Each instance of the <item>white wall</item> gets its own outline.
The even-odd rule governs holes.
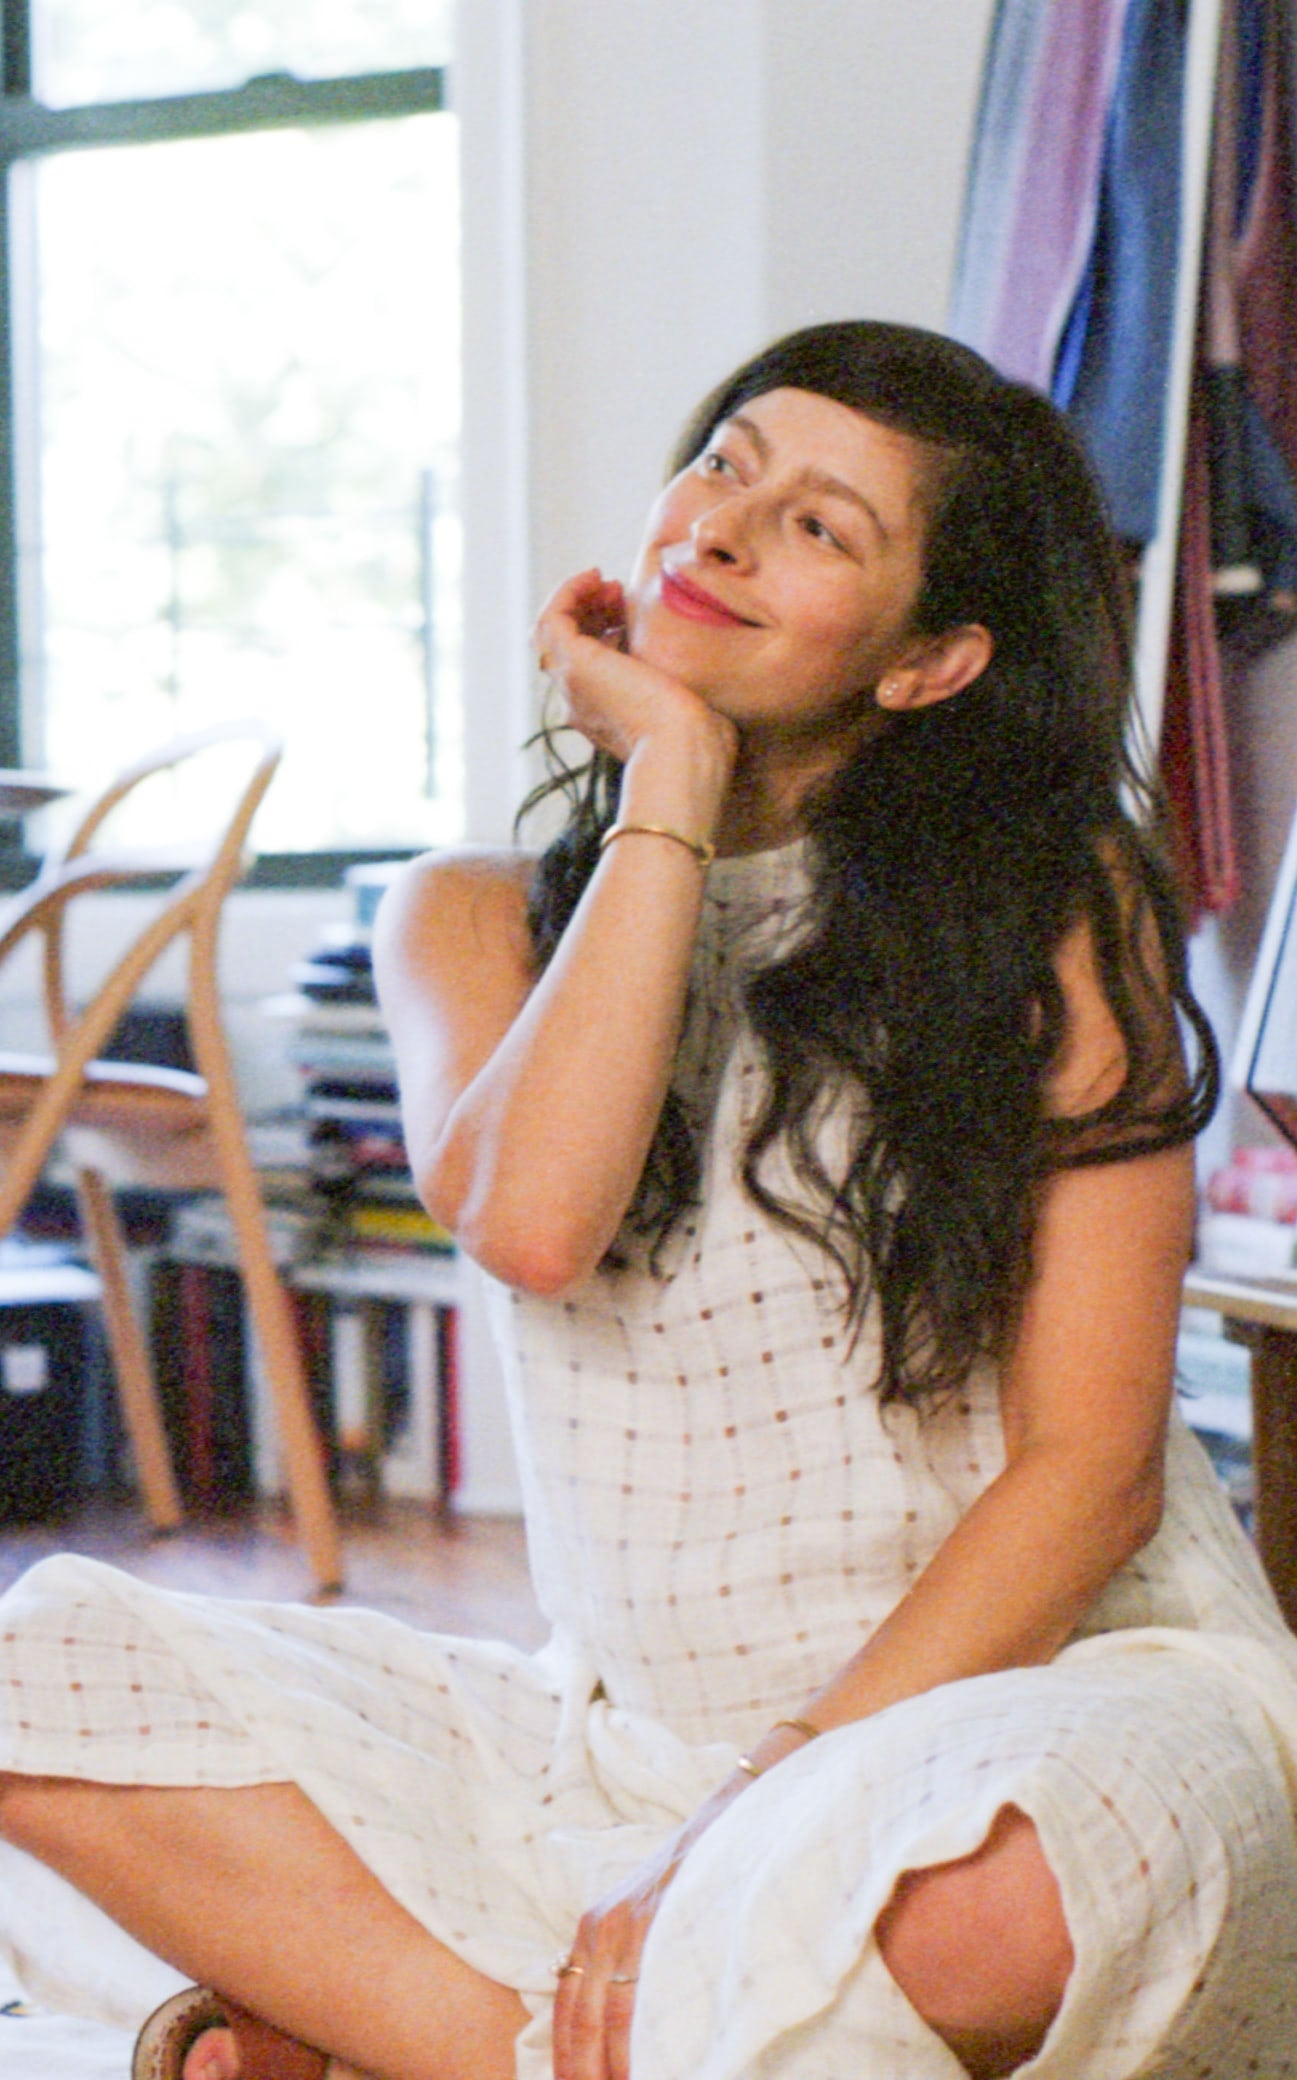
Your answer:
[[[806,323],[847,316],[867,316],[941,327],[944,321],[967,153],[984,48],[994,6],[987,0],[867,0],[777,0],[763,9],[767,81],[765,320],[772,335]]]
[[[822,319],[865,314],[939,325],[944,313],[965,159],[992,0],[906,0],[652,0],[535,0],[527,7],[528,319],[532,571],[537,596],[571,571],[596,561],[624,571],[673,436],[691,408],[732,366],[777,334]]]

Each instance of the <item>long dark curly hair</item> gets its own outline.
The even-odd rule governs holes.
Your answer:
[[[916,637],[979,623],[994,637],[993,659],[968,689],[926,708],[891,716],[809,805],[812,888],[806,932],[748,984],[747,1012],[766,1061],[765,1102],[742,1157],[746,1190],[775,1220],[817,1241],[837,1264],[852,1327],[878,1302],[882,1399],[924,1403],[958,1388],[979,1356],[1004,1354],[1020,1314],[1042,1184],[1055,1169],[1148,1153],[1192,1138],[1213,1111],[1220,1074],[1212,1033],[1188,986],[1180,904],[1160,844],[1156,785],[1130,747],[1130,593],[1092,475],[1069,426],[1039,394],[1002,378],[974,352],[922,330],[864,321],[816,325],[771,345],[711,394],[683,432],[671,473],[701,454],[716,427],[753,397],[787,386],[833,399],[921,443],[926,520],[924,574],[913,622]],[[547,961],[597,864],[599,837],[616,816],[620,768],[601,752],[583,767],[558,770],[526,804],[563,790],[568,822],[537,863],[529,922],[538,964]],[[1100,985],[1124,1041],[1124,1076],[1117,1091],[1078,1117],[1050,1113],[1045,1086],[1063,1048],[1067,1015],[1056,963],[1061,941],[1087,926]],[[702,1156],[680,1101],[668,1098],[627,1225],[658,1246],[697,1200]],[[847,1167],[828,1169],[816,1129],[827,1089],[851,1108]],[[772,1184],[767,1159],[779,1144],[796,1190]]]

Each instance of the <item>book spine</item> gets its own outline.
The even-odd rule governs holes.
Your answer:
[[[149,1302],[152,1358],[165,1424],[182,1496],[190,1506],[207,1511],[226,1509],[245,1500],[252,1491],[251,1394],[243,1335],[241,1281],[236,1273],[212,1264],[161,1260],[152,1267]]]
[[[426,1302],[384,1302],[387,1322],[383,1486],[387,1494],[439,1504],[444,1499],[442,1377],[438,1319],[441,1310]]]
[[[214,1386],[209,1316],[208,1267],[187,1263],[181,1267],[179,1296],[178,1323],[184,1362],[185,1447],[182,1482],[199,1508],[210,1509],[215,1501],[216,1481],[214,1430]]]
[[[334,1391],[330,1301],[326,1294],[289,1288],[307,1380],[312,1412],[324,1447],[328,1480],[336,1494],[340,1471],[337,1433],[334,1412]]]
[[[437,1309],[440,1394],[440,1488],[443,1499],[449,1504],[457,1490],[461,1476],[459,1342],[458,1312],[455,1308],[443,1306]]]

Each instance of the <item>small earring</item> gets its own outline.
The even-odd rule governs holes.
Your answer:
[[[879,683],[877,690],[877,699],[881,705],[890,707],[898,701],[901,695],[899,683],[892,679],[885,679]]]

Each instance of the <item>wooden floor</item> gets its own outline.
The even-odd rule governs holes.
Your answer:
[[[378,1609],[424,1628],[505,1639],[526,1646],[540,1643],[546,1632],[531,1591],[521,1524],[510,1518],[437,1518],[425,1504],[385,1502],[373,1517],[347,1519],[343,1527],[348,1586],[338,1602]],[[151,1536],[137,1507],[99,1508],[53,1525],[0,1528],[0,1589],[42,1556],[69,1550],[99,1558],[164,1587],[245,1598],[314,1600],[310,1575],[282,1514],[272,1509],[190,1525],[166,1537]]]

